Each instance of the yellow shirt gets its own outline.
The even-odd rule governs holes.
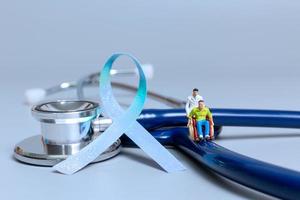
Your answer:
[[[210,108],[205,107],[200,110],[200,108],[198,107],[194,108],[193,108],[189,114],[189,117],[192,117],[196,119],[196,121],[205,120],[206,120],[208,116],[209,119],[212,118],[212,115],[209,109]]]

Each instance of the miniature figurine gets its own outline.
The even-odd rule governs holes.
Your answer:
[[[188,96],[185,108],[187,117],[188,117],[188,125],[187,125],[189,128],[190,138],[194,140],[199,140],[197,131],[195,127],[196,127],[196,123],[195,119],[191,119],[189,118],[189,114],[193,108],[197,107],[198,106],[198,102],[199,100],[203,100],[203,97],[199,95],[199,90],[196,88],[194,88],[191,96]]]
[[[205,101],[202,100],[198,101],[198,107],[193,108],[189,114],[189,118],[191,119],[195,119],[196,121],[196,127],[198,135],[199,138],[195,138],[196,141],[202,140],[204,138],[208,140],[209,139],[213,139],[213,132],[211,131],[209,131],[213,129],[214,124],[212,115],[208,107],[206,107],[204,102]],[[204,125],[204,133],[203,135],[203,130],[202,128]]]
[[[196,88],[194,88],[192,92],[192,95],[190,96],[188,96],[185,108],[187,117],[189,116],[189,114],[193,108],[197,107],[198,105],[198,101],[203,100],[203,97],[199,95],[199,90]]]

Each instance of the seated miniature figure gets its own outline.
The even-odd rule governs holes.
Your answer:
[[[204,102],[205,101],[202,100],[198,101],[198,106],[192,109],[190,113],[189,114],[189,126],[192,124],[190,124],[193,119],[196,121],[196,127],[198,135],[198,136],[199,137],[195,138],[195,141],[199,141],[203,139],[204,138],[208,140],[209,139],[213,139],[213,128],[214,124],[212,115],[208,107],[206,107]],[[204,127],[204,134],[203,131],[203,125]]]
[[[199,100],[203,100],[203,98],[200,94],[199,96],[199,90],[196,88],[195,87],[192,91],[192,95],[188,96],[187,99],[185,108],[187,117],[189,118],[189,113],[190,113],[192,109],[198,106],[198,102]],[[196,125],[196,121],[193,119],[189,119],[189,123],[188,123],[190,138],[194,140],[199,140],[197,131],[195,127]]]

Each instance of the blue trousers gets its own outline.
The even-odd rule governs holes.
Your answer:
[[[197,129],[199,137],[203,137],[202,136],[204,137],[209,136],[210,128],[209,122],[206,120],[199,120],[201,121],[197,121]],[[202,126],[206,127],[205,128],[205,134],[204,136],[202,129],[203,131]]]

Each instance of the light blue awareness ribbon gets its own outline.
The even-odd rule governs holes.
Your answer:
[[[142,110],[147,96],[146,79],[140,64],[136,58],[128,54],[116,53],[111,56],[105,63],[100,75],[100,96],[104,113],[110,117],[113,122],[102,134],[76,154],[68,157],[67,159],[59,163],[52,168],[64,174],[72,174],[83,168],[94,160],[119,138],[124,133],[142,149],[147,154],[161,166],[165,171],[170,172],[185,170],[185,167],[145,129],[136,121]],[[121,107],[113,96],[110,77],[110,71],[114,62],[119,56],[126,56],[132,59],[138,70],[140,78],[137,93],[130,107],[125,112]]]

